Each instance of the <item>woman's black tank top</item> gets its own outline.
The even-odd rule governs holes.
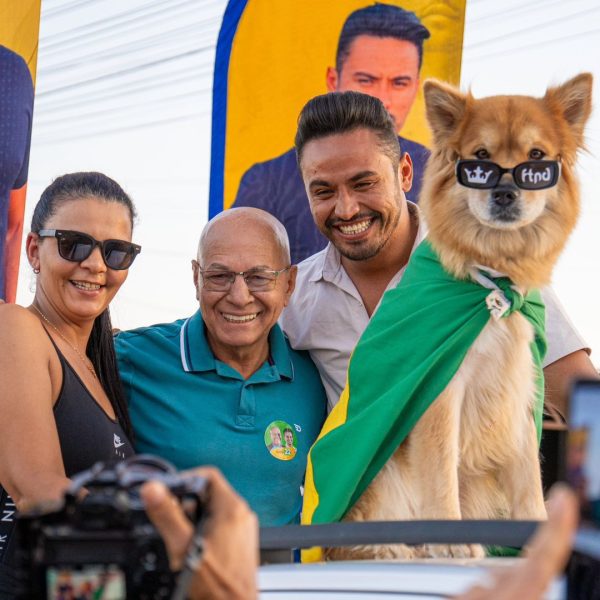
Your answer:
[[[93,397],[56,345],[49,335],[62,367],[62,386],[53,409],[66,476],[70,477],[89,468],[98,461],[107,461],[122,460],[134,454],[132,445],[118,421],[111,419]],[[12,597],[3,593],[12,591],[13,574],[11,565],[14,551],[14,538],[13,533],[15,513],[14,502],[0,485],[0,598]]]
[[[53,410],[58,433],[65,472],[68,477],[89,468],[98,461],[122,460],[134,454],[132,445],[118,421],[110,418],[92,396],[79,377],[53,342],[59,357],[63,373],[63,384]]]

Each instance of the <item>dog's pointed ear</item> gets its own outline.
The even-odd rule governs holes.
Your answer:
[[[434,138],[437,144],[443,143],[455,130],[464,117],[467,101],[467,96],[463,94],[458,90],[450,85],[434,79],[427,79],[423,85],[427,119]]]
[[[548,89],[544,98],[554,109],[559,111],[561,115],[571,127],[574,132],[582,136],[585,124],[590,115],[592,107],[592,100],[591,102],[593,77],[590,73],[582,73],[571,79],[562,85]]]

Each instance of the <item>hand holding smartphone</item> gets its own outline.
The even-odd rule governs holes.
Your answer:
[[[565,462],[566,480],[576,492],[581,506],[581,523],[583,527],[592,527],[600,529],[600,381],[594,380],[579,380],[573,385],[570,404],[569,426]]]
[[[567,569],[567,600],[600,600],[600,380],[580,380],[575,382],[572,388],[569,410],[569,427],[564,459],[565,479],[576,492],[580,506],[580,528],[575,540],[574,551]]]

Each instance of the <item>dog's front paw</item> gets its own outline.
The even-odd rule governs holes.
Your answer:
[[[402,544],[394,544],[392,545],[380,545],[328,548],[324,549],[324,554],[325,560],[331,561],[350,560],[401,560],[414,558],[415,552],[413,547]]]
[[[471,544],[469,545],[462,545],[457,547],[462,548],[468,548],[468,554],[464,557],[468,558],[483,559],[487,554],[484,547],[478,544]]]
[[[485,555],[485,550],[481,545],[471,544],[470,545],[464,544],[441,545],[437,544],[428,544],[416,547],[416,556],[420,558],[483,558]]]
[[[511,512],[510,518],[514,520],[534,520],[545,521],[548,517],[546,507],[542,498],[539,502],[531,503],[527,506],[523,507],[521,506],[514,508]]]

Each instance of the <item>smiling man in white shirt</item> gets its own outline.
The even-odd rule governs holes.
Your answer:
[[[296,292],[281,317],[281,323],[294,348],[308,350],[320,373],[327,393],[329,410],[336,404],[345,384],[347,368],[351,353],[385,292],[399,283],[411,253],[427,233],[416,206],[407,201],[405,194],[412,185],[412,161],[407,153],[402,154],[394,134],[393,122],[381,102],[363,94],[345,92],[318,96],[307,103],[300,116],[296,138],[296,151],[315,224],[329,240],[328,247],[299,264]],[[586,343],[570,322],[553,292],[547,288],[544,292],[548,351],[544,364],[546,383],[546,399],[564,413],[571,379],[578,376],[599,377],[589,358]]]

